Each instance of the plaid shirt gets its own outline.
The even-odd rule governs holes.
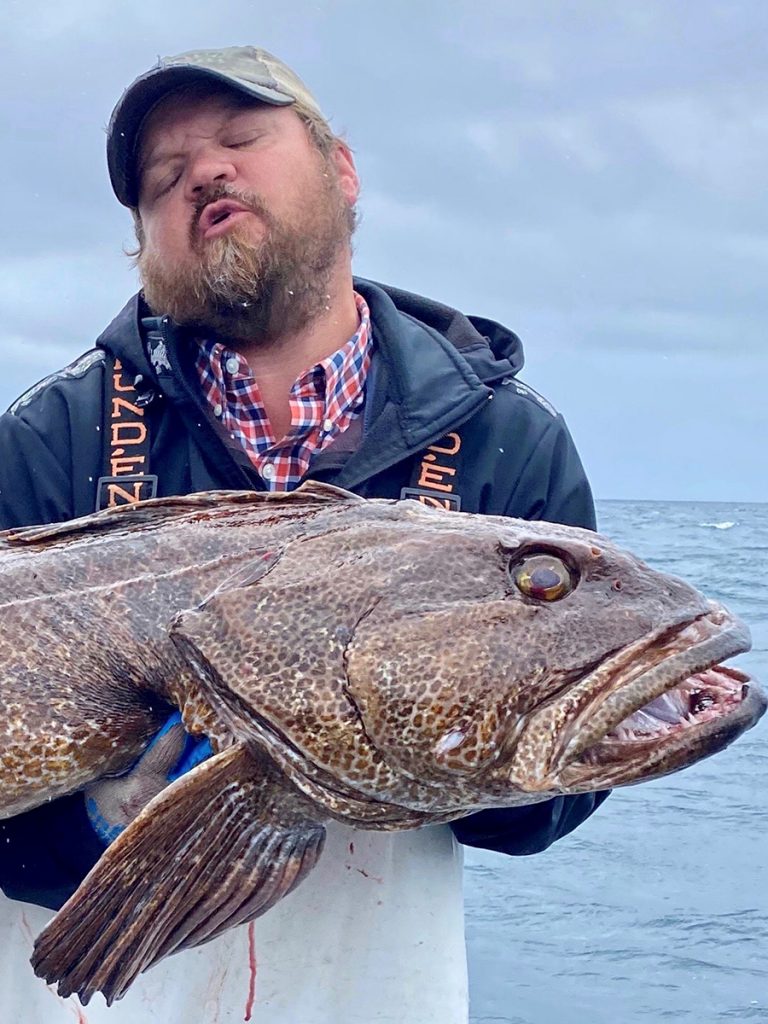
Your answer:
[[[200,340],[196,364],[203,392],[215,415],[233,439],[241,444],[269,490],[291,490],[297,486],[308,469],[314,454],[321,451],[343,432],[362,410],[365,383],[371,359],[371,334],[369,309],[362,297],[354,293],[361,322],[358,330],[340,349],[305,372],[296,380],[290,390],[291,429],[279,442],[274,437],[262,402],[258,384],[245,358],[222,343],[207,339]]]

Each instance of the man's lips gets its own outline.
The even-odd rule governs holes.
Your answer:
[[[250,209],[237,201],[229,199],[223,199],[208,204],[201,213],[198,222],[198,231],[201,237],[205,239],[215,237],[228,231],[231,226],[244,215],[251,213]]]

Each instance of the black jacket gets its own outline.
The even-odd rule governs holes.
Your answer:
[[[368,497],[398,498],[402,488],[415,485],[424,449],[460,427],[462,446],[455,487],[465,511],[538,519],[594,528],[594,510],[589,486],[565,424],[549,404],[515,377],[523,362],[520,341],[512,332],[489,320],[466,316],[448,307],[408,293],[357,279],[354,284],[370,306],[375,346],[361,431],[349,433],[316,457],[307,476],[342,486]],[[151,343],[140,321],[149,314],[138,295],[131,300],[98,340],[96,348],[26,392],[0,420],[0,526],[4,528],[59,521],[94,511],[97,481],[104,474],[105,374],[117,357],[128,372],[139,376],[151,441],[150,471],[158,476],[158,495],[176,495],[217,488],[264,489],[243,448],[231,441],[200,397],[183,331],[168,320],[156,321]],[[60,907],[104,849],[86,820],[82,797],[75,794],[0,823],[0,886],[9,896],[51,907]],[[527,808],[481,811],[451,825],[460,842],[517,855],[541,851],[582,822],[600,803],[605,793],[559,798]]]

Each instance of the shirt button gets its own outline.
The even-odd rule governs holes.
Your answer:
[[[227,371],[231,374],[233,374],[237,372],[239,368],[239,363],[238,359],[234,357],[230,357],[226,362],[225,366]]]
[[[325,433],[330,433],[333,428],[333,422],[329,419],[325,419],[323,423],[323,429]]]
[[[222,414],[223,410],[222,405],[217,403],[214,407],[213,411],[216,417],[220,417]]]
[[[275,476],[275,467],[271,464],[268,463],[263,467],[262,474],[265,479],[272,480]]]

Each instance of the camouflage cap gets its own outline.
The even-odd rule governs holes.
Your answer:
[[[172,90],[185,85],[206,80],[223,84],[261,101],[278,106],[289,105],[298,101],[322,118],[324,117],[316,101],[299,77],[285,64],[265,50],[250,46],[184,52],[176,56],[160,58],[154,67],[136,79],[125,91],[112,113],[107,132],[107,156],[110,179],[117,198],[124,206],[135,207],[138,201],[138,184],[135,165],[140,133],[144,121],[153,108]]]

